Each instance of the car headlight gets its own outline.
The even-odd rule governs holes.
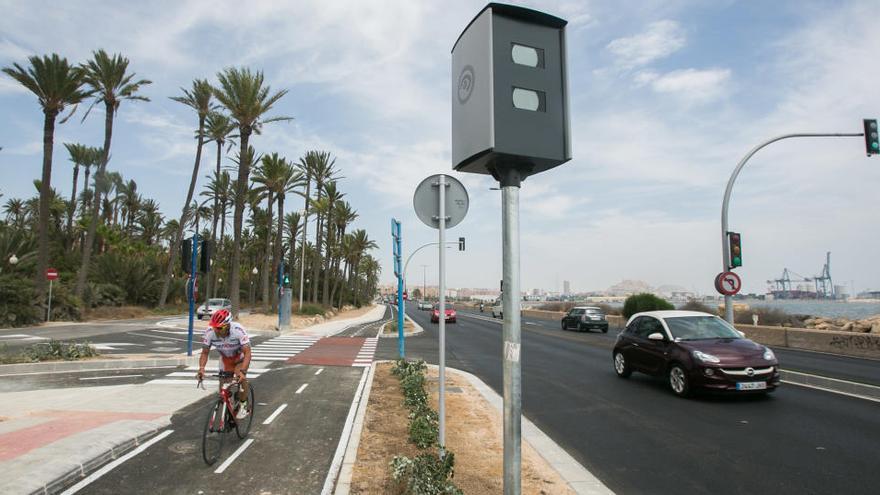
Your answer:
[[[765,348],[763,358],[768,361],[771,361],[776,359],[776,357],[774,353],[770,348],[766,347]]]
[[[713,355],[696,350],[693,352],[693,356],[699,360],[705,363],[720,363],[720,359]]]

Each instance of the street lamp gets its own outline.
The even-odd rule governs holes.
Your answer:
[[[255,297],[253,283],[253,279],[259,272],[258,268],[257,267],[253,267],[251,271],[252,276],[250,280],[250,305],[252,309],[254,305],[254,299]]]
[[[19,261],[18,257],[14,254],[12,254],[8,260],[9,264],[14,266],[15,264],[16,266]]]

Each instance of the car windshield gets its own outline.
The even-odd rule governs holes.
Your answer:
[[[680,317],[666,318],[665,321],[674,339],[679,340],[691,340],[714,339],[724,338],[725,339],[736,339],[741,338],[737,332],[725,322],[719,318],[712,316],[690,316],[686,317]]]
[[[211,306],[222,306],[224,303],[224,299],[210,299],[208,303]]]
[[[586,308],[586,313],[591,314],[597,314],[601,313],[601,310],[598,308]]]
[[[454,305],[450,303],[446,303],[445,306],[445,310],[449,311],[450,310],[454,309],[453,306]],[[439,311],[439,304],[435,304],[433,308],[435,310]]]

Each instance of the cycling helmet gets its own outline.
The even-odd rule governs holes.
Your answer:
[[[212,328],[218,328],[228,324],[232,321],[232,316],[231,312],[225,309],[221,309],[213,313],[209,326]]]

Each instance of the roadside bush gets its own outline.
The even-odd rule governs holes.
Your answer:
[[[694,299],[690,299],[690,300],[678,309],[689,311],[694,311],[703,312],[711,314],[718,314],[718,311],[713,309],[707,305]]]
[[[34,344],[26,348],[19,355],[3,355],[3,361],[7,363],[16,362],[37,362],[63,360],[75,360],[95,357],[101,354],[92,346],[86,342],[69,342],[67,343],[55,340],[50,340],[49,342]],[[3,352],[8,351],[4,346]]]
[[[462,491],[454,485],[451,479],[454,475],[454,454],[448,451],[442,459],[435,455],[430,453],[421,454],[412,459],[405,456],[395,456],[391,462],[392,477],[399,485],[401,493],[416,495],[463,495]]]
[[[541,305],[536,309],[548,311],[566,312],[577,305],[576,303],[572,302],[547,302]]]
[[[0,276],[0,326],[20,327],[35,324],[42,320],[39,310],[39,306],[35,305],[34,288],[33,282],[29,279],[6,274]]]
[[[646,311],[665,310],[671,310],[675,309],[673,305],[665,300],[653,294],[647,293],[643,293],[630,296],[625,300],[622,313],[626,319],[637,313]]]
[[[621,315],[622,308],[618,307],[613,307],[607,304],[599,303],[594,305],[600,308],[604,314],[609,315],[613,315],[617,316]]]
[[[85,298],[91,308],[107,306],[113,306],[118,307],[124,305],[126,300],[126,294],[124,290],[116,284],[110,283],[90,283],[87,287]]]
[[[411,442],[421,449],[427,449],[437,444],[439,435],[439,419],[438,414],[425,405],[410,413],[409,438]]]
[[[52,313],[52,321],[78,321],[82,318],[81,301],[72,292],[69,286],[60,284],[54,284],[53,289],[52,305],[51,309]],[[41,314],[45,314],[45,309],[42,309]]]
[[[324,315],[325,309],[321,305],[313,304],[303,304],[302,308],[297,309],[295,312],[296,314],[310,316],[320,315]]]

